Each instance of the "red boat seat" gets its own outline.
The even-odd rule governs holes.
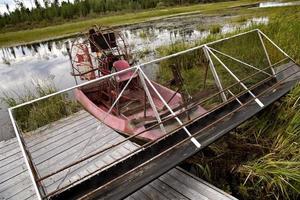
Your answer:
[[[113,67],[117,70],[115,71],[120,71],[130,68],[130,67],[129,63],[125,60],[118,60],[113,63]],[[117,82],[121,82],[129,80],[134,73],[132,71],[128,71],[123,73],[122,73],[116,76],[116,78]],[[134,78],[138,75],[136,74],[135,73]]]

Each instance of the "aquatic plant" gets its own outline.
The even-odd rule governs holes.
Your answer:
[[[221,32],[221,25],[217,24],[213,25],[210,27],[210,33],[212,34],[216,34]]]
[[[13,114],[18,126],[24,133],[30,131],[34,130],[40,127],[67,116],[73,113],[78,111],[81,107],[76,102],[70,98],[68,94],[60,94],[41,101],[18,108],[13,110]],[[30,85],[25,85],[22,93],[14,91],[8,92],[3,91],[0,100],[6,104],[10,107],[41,97],[58,91],[57,90],[52,81],[48,80],[40,81],[35,81]]]

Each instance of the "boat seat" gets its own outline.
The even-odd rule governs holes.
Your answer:
[[[125,60],[118,60],[113,63],[113,67],[117,70],[115,71],[120,71],[130,68],[130,67],[129,63]],[[128,71],[123,73],[122,73],[116,76],[116,81],[119,82],[123,82],[129,80],[134,73],[132,71]],[[136,75],[135,73],[134,78],[137,77],[137,73]]]

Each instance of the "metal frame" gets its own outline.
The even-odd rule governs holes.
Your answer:
[[[127,138],[127,139],[120,142],[116,144],[102,150],[96,152],[86,157],[81,159],[81,161],[87,160],[88,159],[105,151],[109,149],[119,145],[125,142],[126,141],[131,139],[138,135],[142,134],[145,131],[141,131],[143,132],[138,133]],[[66,166],[59,170],[51,174],[44,176],[44,177],[39,179],[38,181],[40,181],[49,177],[64,170],[77,164],[79,162],[75,162],[71,164]],[[219,92],[214,94],[215,95],[210,96],[203,100],[199,102],[193,106],[187,109],[193,109],[194,107],[203,103],[218,95],[223,91]],[[228,87],[224,89],[224,91],[228,90],[233,87],[240,83],[237,82]],[[222,104],[213,109],[209,110],[209,112],[213,112],[216,109],[221,107],[219,106],[223,106],[226,102]],[[246,80],[249,78],[253,77],[259,73],[257,72],[244,79],[242,81]],[[246,91],[244,91],[235,96],[240,96],[246,93]],[[161,124],[159,123],[148,128],[150,129],[159,125]],[[198,116],[198,118],[203,117],[206,115],[207,115],[207,113],[201,114],[203,115]],[[184,110],[183,112],[177,113],[176,116],[178,116],[184,112],[185,112]],[[162,121],[163,122],[165,122],[171,118],[167,118]],[[235,100],[232,98],[227,101],[229,102]],[[280,64],[281,62],[285,61],[285,59],[283,60],[278,62],[277,64]],[[271,78],[270,76],[267,80],[263,80],[266,81],[270,80],[270,78]],[[267,70],[270,68],[268,67],[263,70]],[[255,86],[252,86],[248,89],[251,89]],[[188,125],[190,122],[189,123],[185,123],[184,125]],[[170,135],[170,133],[167,133],[166,136]],[[260,82],[259,84],[263,83],[264,82]],[[275,66],[276,66],[276,64],[272,65]],[[285,70],[280,71],[281,72]]]
[[[234,79],[236,79],[237,83],[238,81],[242,87],[246,90],[247,90],[250,95],[254,98],[256,103],[261,107],[264,107],[264,105],[251,91],[231,70],[213,53],[210,49],[211,48],[206,47],[209,53],[213,55],[218,62],[223,66]]]
[[[194,137],[188,130],[186,127],[187,123],[183,123],[177,116],[178,116],[169,106],[159,93],[155,88],[149,79],[145,74],[141,68],[150,64],[159,62],[171,58],[199,49],[203,48],[204,51],[209,58],[211,69],[214,69],[213,63],[210,57],[210,54],[214,56],[216,59],[238,82],[233,85],[241,84],[248,93],[252,96],[254,101],[261,107],[265,105],[252,93],[250,88],[246,87],[240,79],[233,74],[230,70],[212,51],[213,49],[208,45],[210,45],[243,35],[253,32],[256,32],[268,40],[281,52],[289,59],[295,63],[295,61],[289,56],[273,42],[264,34],[258,29],[253,30],[249,31],[232,36],[202,45],[161,58],[148,62],[117,72],[104,76],[95,79],[60,91],[51,94],[46,96],[17,105],[8,109],[9,115],[19,144],[31,179],[33,183],[34,188],[37,195],[38,199],[42,199],[41,191],[40,191],[38,183],[41,179],[37,179],[34,174],[34,169],[32,168],[28,159],[29,157],[26,151],[26,147],[23,143],[21,137],[23,136],[19,132],[17,127],[16,122],[13,116],[13,110],[60,94],[70,91],[77,88],[109,78],[135,69],[135,73],[138,72],[140,76],[147,94],[147,87],[146,80],[148,84],[155,92],[166,107],[171,113],[173,119],[174,117],[180,126],[179,128],[184,130],[188,135],[188,139],[194,143],[197,148],[201,148],[201,145]],[[230,90],[226,89],[224,90],[221,84],[221,80],[215,82],[219,86],[220,92],[212,96],[221,95],[226,104],[227,98],[224,91],[228,90],[233,97],[233,99],[237,101],[242,105],[238,99],[239,95],[234,95]],[[163,122],[166,120],[157,119],[159,123],[157,125],[163,126]],[[244,64],[250,68],[249,64],[245,63],[242,61],[235,60]],[[122,91],[114,103],[115,105],[122,94]],[[266,70],[258,70],[257,74],[258,73],[262,73]],[[267,69],[272,67],[276,64],[270,65]],[[151,99],[151,96],[148,96],[149,100]],[[267,58],[269,56],[266,54]],[[171,118],[165,119],[167,120]],[[50,174],[48,177],[52,175]],[[250,67],[253,68],[254,66]]]
[[[219,91],[223,91],[223,87],[222,85],[219,77],[214,66],[214,64],[212,60],[208,51],[208,48],[205,44],[203,48],[204,53],[207,58],[209,62],[209,66],[213,75],[215,82],[219,90]],[[223,101],[224,102],[228,101],[227,100],[226,94],[223,92],[220,94]]]

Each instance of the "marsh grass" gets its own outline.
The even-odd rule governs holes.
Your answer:
[[[163,84],[168,85],[169,81],[173,78],[172,68],[175,66],[179,68],[184,81],[184,87],[189,95],[196,96],[201,93],[206,96],[218,91],[211,71],[208,65],[208,61],[205,56],[203,49],[199,49],[167,60],[160,63],[158,77],[158,81]],[[248,34],[212,45],[209,45],[213,48],[247,63],[248,63],[260,69],[264,69],[269,66],[267,59],[256,31]],[[176,53],[192,47],[213,41],[236,34],[238,31],[223,35],[219,33],[215,34],[211,34],[205,39],[192,43],[178,42],[168,46],[163,46],[157,49],[160,56],[164,56]],[[216,52],[214,52],[223,62],[240,80],[248,77],[248,76],[257,72],[257,70],[253,69]],[[225,88],[237,83],[237,82],[221,64],[218,60],[211,55],[215,67],[224,89]],[[269,76],[259,72],[257,75],[247,79],[244,84],[249,87],[250,87]],[[203,106],[209,108],[222,100],[219,95],[218,97],[204,103]],[[241,85],[237,84],[235,87],[231,87],[230,90],[233,94],[237,94],[245,90]],[[244,31],[250,30],[258,27],[258,25],[253,25]],[[227,98],[231,98],[232,96],[229,92],[225,92]],[[271,70],[265,71],[271,74]],[[274,52],[270,51],[268,52],[271,54]]]
[[[219,141],[187,160],[192,166],[200,177],[210,181],[215,185],[241,199],[300,199],[300,104],[300,85],[297,85],[288,95],[277,102],[240,126]],[[256,25],[249,28],[259,28],[292,57],[299,63],[300,59],[300,7],[282,9],[283,11],[272,18],[268,25]],[[262,55],[261,50],[250,45],[259,44],[252,38],[243,38],[243,41],[230,41],[231,45],[219,44],[216,48],[221,49],[229,54],[234,54],[242,60],[247,60],[253,65],[267,67],[267,61]],[[214,34],[196,44],[177,44],[176,47],[162,48],[164,53],[175,53],[175,50],[181,50],[222,38],[229,35]],[[283,55],[266,40],[265,41],[272,63],[274,63],[283,58]],[[223,58],[229,66],[241,74],[245,69],[239,68],[239,66]],[[249,50],[249,54],[239,54],[240,48],[235,43],[243,44]],[[199,86],[195,83],[187,83],[196,90]],[[221,79],[229,84],[232,80],[227,79],[225,76]],[[168,69],[161,69],[160,77],[166,71],[169,73]],[[244,71],[246,77],[250,72]],[[193,69],[189,72],[193,75]],[[225,71],[220,74],[225,75]],[[199,83],[203,80],[199,78]]]
[[[254,121],[258,124],[258,129],[250,126],[244,128],[245,133],[253,132],[258,143],[269,148],[265,155],[253,160],[251,160],[243,164],[238,168],[238,172],[244,177],[247,177],[244,184],[245,186],[254,185],[254,190],[264,190],[264,193],[276,197],[283,197],[287,199],[298,199],[300,192],[300,110],[300,104],[299,100],[300,94],[300,84],[293,89],[290,94],[283,99],[281,104],[273,107],[269,109],[269,113],[264,113]]]
[[[221,32],[221,25],[217,24],[213,25],[212,25],[209,30],[210,30],[210,33],[213,34],[217,34]]]
[[[68,94],[60,94],[37,102],[32,104],[27,105],[13,110],[13,114],[18,126],[22,131],[24,133],[31,131],[55,121],[56,121],[78,111],[80,107],[78,103],[70,98]],[[6,104],[7,106],[12,107],[17,105],[58,91],[57,90],[52,81],[46,80],[44,81],[38,81],[29,86],[25,86],[22,95],[15,91],[9,92],[2,92],[0,100]]]

